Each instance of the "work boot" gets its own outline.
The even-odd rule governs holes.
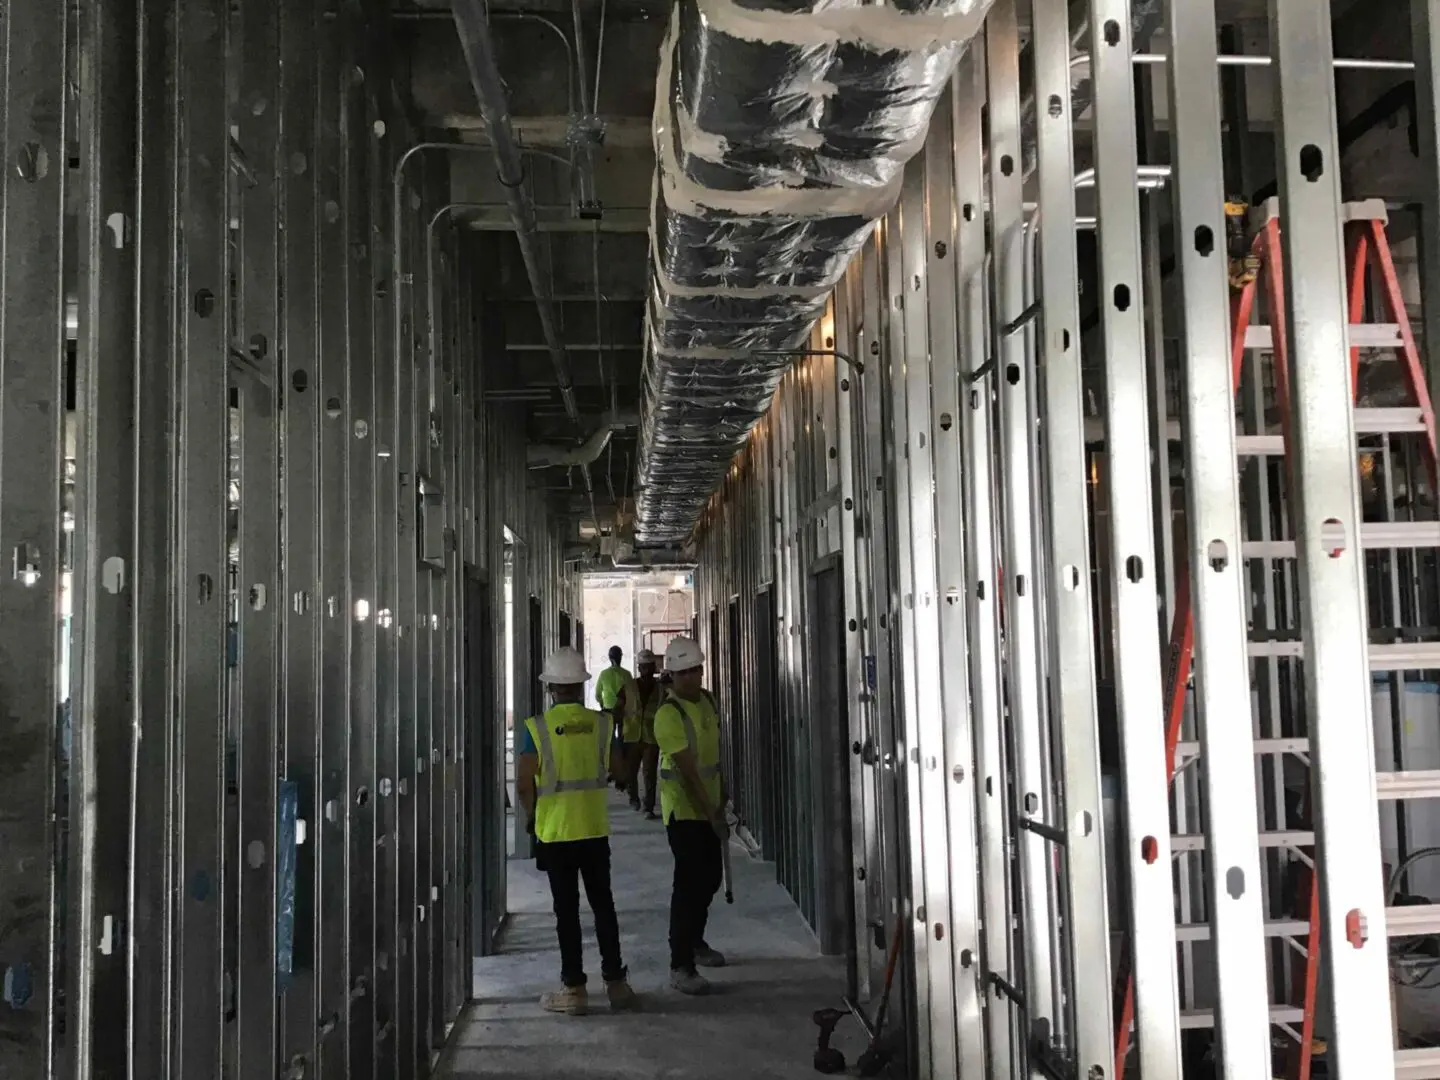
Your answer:
[[[727,960],[723,954],[707,945],[700,945],[695,950],[695,961],[698,966],[710,968],[724,968],[727,964]]]
[[[659,820],[659,815],[652,809],[645,811],[645,819],[648,821],[655,821]]]
[[[711,984],[696,972],[688,972],[680,970],[671,970],[671,985],[673,989],[690,996],[698,996],[708,994],[711,989]]]
[[[614,1011],[638,1010],[640,1003],[638,997],[629,984],[627,978],[622,978],[606,982],[606,989],[610,1007]]]
[[[638,812],[642,809],[642,805],[638,797],[631,796],[629,804],[633,811]]]
[[[574,987],[565,987],[558,991],[547,993],[542,996],[541,1003],[543,1009],[549,1012],[573,1016],[585,1015],[588,1010],[588,991],[583,985]]]

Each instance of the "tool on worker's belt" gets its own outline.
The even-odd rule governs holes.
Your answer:
[[[1247,223],[1249,205],[1243,198],[1231,197],[1224,203],[1228,275],[1231,288],[1239,291],[1255,280],[1260,268],[1260,260],[1253,250]]]
[[[883,1040],[885,1021],[901,944],[903,939],[904,915],[897,917],[889,950],[881,1001],[876,1015],[872,1040],[857,1062],[859,1074],[864,1077],[875,1077],[888,1064],[893,1054],[893,1046]]]
[[[816,1010],[812,1018],[814,1022],[820,1029],[813,1061],[814,1070],[824,1074],[834,1074],[843,1072],[847,1066],[843,1053],[829,1044],[838,1022],[848,1014],[843,1010],[832,1008]]]

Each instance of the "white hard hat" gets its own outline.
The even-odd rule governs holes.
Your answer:
[[[681,636],[671,639],[665,651],[665,670],[672,672],[682,672],[701,667],[704,662],[704,655],[698,644],[693,639]]]
[[[637,665],[651,664],[652,665],[656,664],[657,658],[652,650],[648,648],[644,648],[639,651],[636,656],[636,661]]]
[[[590,674],[587,670],[583,656],[574,648],[562,647],[548,657],[540,676],[540,681],[548,685],[581,685],[588,681]]]

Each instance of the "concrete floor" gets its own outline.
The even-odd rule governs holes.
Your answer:
[[[810,1065],[817,1035],[810,1016],[817,1007],[840,1006],[845,974],[840,959],[820,957],[814,936],[774,877],[773,865],[750,860],[737,845],[732,851],[735,905],[716,897],[707,939],[731,960],[728,968],[708,973],[716,992],[707,998],[688,999],[668,989],[668,908],[672,863],[662,824],[645,821],[612,793],[613,882],[625,960],[644,1007],[640,1013],[614,1015],[603,1007],[604,993],[588,908],[581,902],[593,1013],[581,1018],[548,1015],[538,1005],[540,994],[559,985],[559,963],[548,884],[530,861],[510,861],[509,905],[512,916],[499,955],[475,961],[475,1002],[457,1022],[441,1076],[459,1080],[490,1077],[580,1080],[734,1080],[756,1078],[795,1080],[816,1076]],[[865,1047],[857,1023],[847,1018],[836,1041],[852,1062]]]

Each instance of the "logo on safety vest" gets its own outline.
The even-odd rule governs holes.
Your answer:
[[[596,729],[593,721],[586,719],[580,719],[555,727],[556,736],[587,734],[594,734]]]

